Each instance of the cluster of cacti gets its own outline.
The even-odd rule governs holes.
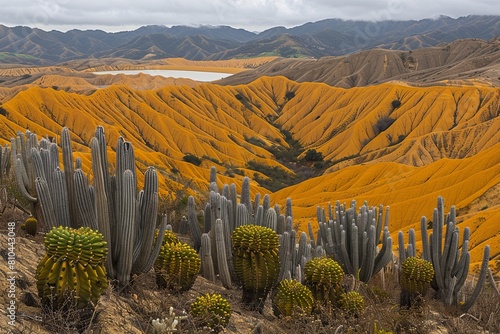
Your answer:
[[[109,246],[106,268],[109,277],[115,279],[122,285],[127,285],[133,273],[147,272],[151,269],[158,255],[160,248],[166,223],[165,218],[161,229],[161,236],[154,245],[158,205],[158,178],[155,168],[149,167],[145,173],[144,189],[137,193],[137,184],[134,151],[131,144],[119,138],[116,150],[116,175],[110,175],[107,156],[107,147],[103,128],[99,126],[90,142],[93,180],[91,186],[82,168],[82,163],[80,159],[73,160],[69,129],[63,128],[61,136],[61,143],[64,172],[59,166],[59,155],[57,145],[44,138],[38,141],[35,134],[28,131],[26,135],[19,133],[12,141],[14,168],[22,193],[34,204],[33,216],[39,220],[39,227],[46,231],[55,226],[88,227],[101,232]]]
[[[305,285],[310,288],[316,301],[321,305],[336,306],[340,296],[343,291],[341,285],[344,275],[344,273],[341,267],[336,261],[331,258],[325,257],[315,257],[308,261],[305,265],[304,271],[305,275]]]
[[[280,268],[280,261],[278,251],[278,236],[276,232],[267,227],[252,225],[242,225],[233,231],[232,235],[234,260],[234,266],[238,279],[242,286],[243,290],[242,301],[248,308],[261,311],[263,309],[264,303],[270,290],[276,285]]]
[[[229,302],[219,294],[213,293],[209,293],[198,297],[190,306],[189,314],[192,316],[197,327],[203,328],[207,328],[216,333],[221,331],[228,325],[232,312],[231,307]]]
[[[290,279],[285,279],[280,281],[277,287],[273,298],[272,305],[275,316],[293,316],[291,317],[306,315],[310,315],[314,304],[314,298],[310,289],[306,286],[296,280]]]
[[[400,306],[408,307],[417,306],[422,297],[426,294],[434,275],[434,270],[431,262],[417,257],[412,256],[407,258],[401,263],[400,276],[399,280],[402,291],[401,290]]]
[[[47,140],[43,139],[39,143],[36,135],[28,130],[25,134],[21,132],[17,133],[16,138],[11,138],[11,163],[16,180],[20,191],[24,198],[31,203],[31,215],[41,222],[40,226],[44,227],[42,218],[40,205],[37,199],[37,195],[35,187],[35,176],[36,178],[34,163],[32,159],[32,149],[36,150],[42,147],[46,153],[44,161],[46,164],[49,160],[48,157],[49,153],[53,152],[50,147],[50,144]],[[51,228],[46,228],[45,231],[47,231]]]
[[[359,292],[355,291],[350,291],[341,294],[338,303],[340,308],[345,311],[350,315],[359,316],[364,309],[364,298]]]
[[[437,206],[434,210],[432,224],[432,232],[429,236],[427,230],[428,225],[426,217],[422,217],[420,226],[422,237],[422,258],[432,263],[434,272],[434,276],[431,282],[431,286],[436,292],[435,297],[444,302],[447,306],[460,304],[459,295],[469,273],[470,255],[468,248],[470,235],[470,229],[465,227],[462,239],[462,245],[459,247],[459,229],[456,222],[456,211],[454,206],[451,206],[449,214],[445,218],[444,203],[444,199],[438,196]],[[467,311],[475,302],[483,287],[487,277],[490,248],[487,244],[484,249],[483,258],[478,281],[473,292],[468,298],[460,307],[463,311]],[[416,251],[415,232],[411,229],[409,232],[409,240],[407,249],[404,245],[404,237],[401,231],[398,236],[399,246],[399,260],[401,264],[408,257],[415,256]]]
[[[74,306],[78,308],[83,308],[95,306],[101,295],[107,288],[107,279],[104,264],[108,250],[106,242],[101,234],[89,228],[74,229],[66,227],[58,227],[52,229],[45,237],[46,254],[39,263],[36,270],[37,289],[43,305],[52,309],[56,309]]]
[[[260,194],[256,194],[253,204],[250,195],[250,181],[249,177],[244,177],[241,186],[241,194],[239,202],[235,184],[223,185],[220,190],[216,181],[216,169],[212,166],[210,174],[209,200],[204,207],[204,232],[200,230],[196,212],[194,199],[191,195],[188,200],[188,224],[192,240],[195,247],[199,252],[202,259],[202,276],[212,281],[220,280],[226,288],[241,284],[234,269],[231,234],[236,228],[246,225],[254,225],[266,227],[276,232],[279,236],[279,254],[280,260],[279,281],[285,278],[292,278],[302,281],[304,264],[314,255],[322,255],[321,247],[313,251],[307,241],[307,235],[301,234],[299,249],[296,245],[296,232],[293,227],[291,199],[287,199],[286,206],[286,214],[281,214],[278,204],[271,208],[270,197],[267,193],[261,198]]]
[[[167,288],[172,291],[180,293],[189,290],[195,282],[196,278],[200,271],[201,261],[195,249],[189,245],[181,242],[167,243],[162,246],[158,257],[154,265],[154,269],[156,274],[156,279],[157,285],[161,288]]]
[[[38,222],[36,218],[32,217],[28,217],[25,221],[21,226],[21,229],[25,231],[26,231],[26,233],[32,236],[35,236],[37,232],[38,224]]]
[[[349,209],[337,201],[335,209],[329,203],[329,219],[327,220],[325,212],[318,207],[317,216],[319,227],[317,244],[322,244],[327,255],[335,258],[343,268],[346,274],[350,274],[366,283],[392,260],[392,239],[388,230],[389,212],[389,207],[386,208],[385,218],[383,218],[383,206],[369,208],[366,203],[357,211],[356,201],[353,200]],[[378,244],[382,244],[381,249],[377,248]],[[311,240],[315,237],[311,233]]]

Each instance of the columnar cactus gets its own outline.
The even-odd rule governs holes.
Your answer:
[[[408,307],[416,306],[420,303],[421,299],[426,293],[434,276],[434,270],[431,262],[417,257],[412,256],[405,259],[401,264],[400,277],[401,293],[400,306],[404,307]]]
[[[304,271],[305,275],[305,285],[311,289],[316,301],[320,304],[330,306],[337,304],[339,297],[342,292],[341,285],[344,273],[340,265],[336,261],[331,258],[325,257],[315,257],[308,261],[305,265]]]
[[[0,180],[4,177],[9,174],[11,165],[11,151],[8,145],[7,144],[4,146],[0,146]]]
[[[211,294],[209,293],[198,297],[190,306],[189,313],[192,317],[197,327],[202,328],[207,328],[216,333],[220,332],[228,325],[232,312],[231,307],[229,302],[219,294]]]
[[[193,246],[198,253],[201,246],[201,231],[196,211],[195,204],[195,200],[193,196],[189,196],[188,199],[188,216],[187,216],[190,234],[191,238],[193,242]]]
[[[201,240],[200,257],[202,262],[201,273],[202,276],[207,279],[214,282],[216,279],[214,267],[211,250],[211,241],[210,236],[206,233],[201,234]]]
[[[310,315],[314,304],[314,299],[310,289],[296,280],[288,279],[280,281],[276,289],[277,291],[273,298],[273,311],[276,316],[295,316]]]
[[[44,226],[40,205],[38,201],[35,186],[35,168],[32,161],[31,152],[32,148],[39,148],[39,143],[35,134],[27,130],[26,133],[18,132],[15,138],[11,138],[11,163],[19,189],[24,198],[31,203],[31,215],[41,222],[40,226]],[[49,227],[46,231],[50,229]]]
[[[270,290],[274,287],[277,281],[280,268],[280,261],[278,251],[279,243],[277,233],[268,228],[251,224],[238,227],[232,234],[234,261],[234,266],[236,274],[243,288],[242,303],[250,309],[255,310],[262,311],[264,303]]]
[[[360,207],[358,214],[356,202],[353,200],[350,208],[346,209],[345,206],[337,202],[335,210],[336,220],[330,220],[327,222],[319,222],[319,235],[317,243],[323,245],[327,255],[332,256],[337,260],[342,267],[345,273],[353,275],[363,282],[367,282],[384,267],[389,263],[392,258],[392,239],[388,230],[389,210],[388,206],[386,209],[385,219],[383,219],[383,208],[381,205],[378,211],[376,207],[369,208],[366,204]],[[326,219],[324,214],[318,212],[319,219]],[[382,244],[380,249],[377,249],[378,244]]]
[[[201,261],[195,250],[187,244],[179,242],[180,243],[165,243],[161,248],[158,258],[155,263],[154,268],[156,275],[156,279],[157,285],[161,288],[167,288],[173,292],[180,293],[189,290],[192,286],[196,278],[200,271]]]
[[[103,292],[107,289],[107,279],[104,265],[108,249],[102,234],[88,228],[73,229],[66,227],[58,227],[51,230],[45,237],[46,254],[39,263],[36,270],[37,287],[43,306],[55,309],[73,305],[80,309],[95,305]]]
[[[151,269],[159,253],[166,224],[165,218],[161,228],[161,236],[154,245],[154,239],[157,222],[158,198],[158,177],[155,169],[151,166],[145,171],[144,189],[137,193],[137,183],[134,152],[131,144],[119,138],[116,153],[116,176],[110,175],[107,158],[107,146],[103,128],[98,127],[91,141],[93,185],[89,185],[84,173],[81,169],[81,161],[76,160],[76,170],[73,166],[71,143],[68,127],[62,129],[61,140],[64,171],[60,169],[57,145],[44,138],[37,142],[36,135],[28,131],[25,137],[22,133],[11,140],[15,148],[16,156],[14,160],[18,182],[25,196],[34,203],[34,208],[40,207],[41,214],[34,215],[39,221],[39,225],[46,231],[55,226],[87,227],[100,230],[109,246],[106,264],[107,274],[124,286],[128,284],[133,273],[147,272]],[[32,183],[36,192],[31,189]],[[43,225],[39,220],[43,217]]]
[[[431,262],[434,269],[434,277],[431,283],[432,288],[436,291],[436,298],[441,300],[447,305],[458,305],[458,295],[466,280],[469,272],[470,256],[468,248],[469,243],[470,231],[468,227],[464,229],[461,248],[458,244],[459,232],[456,221],[456,214],[455,207],[452,206],[446,220],[444,210],[444,199],[438,196],[437,206],[434,210],[433,217],[432,232],[429,237],[427,234],[427,221],[424,216],[421,221],[421,226],[423,250],[423,258]],[[467,311],[475,302],[485,282],[488,270],[490,246],[486,245],[484,249],[483,258],[478,281],[472,295],[460,306],[463,311]]]

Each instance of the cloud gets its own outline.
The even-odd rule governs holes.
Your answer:
[[[261,31],[271,27],[280,26],[291,27],[328,18],[335,18],[376,21],[389,19],[400,20],[430,18],[442,15],[456,17],[474,14],[500,15],[500,7],[495,0],[484,0],[474,1],[466,0],[446,1],[424,0],[420,1],[408,0],[352,0],[341,3],[328,0],[214,0],[210,1],[192,0],[143,0],[139,1],[123,0],[90,0],[82,1],[60,0],[17,0],[3,5],[0,14],[0,23],[10,26],[23,25],[49,30],[53,29],[65,31],[73,28],[84,29],[101,29],[109,31],[130,30],[145,25],[227,25],[252,31]]]

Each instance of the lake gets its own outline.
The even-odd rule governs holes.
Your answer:
[[[227,77],[233,74],[228,73],[210,72],[197,71],[175,70],[115,70],[111,71],[106,71],[92,72],[97,75],[110,74],[114,75],[118,74],[133,75],[140,73],[147,74],[153,76],[158,75],[158,76],[178,78],[185,78],[194,80],[198,81],[207,82],[213,81]]]

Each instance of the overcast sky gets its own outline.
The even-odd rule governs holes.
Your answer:
[[[292,27],[328,18],[377,21],[384,20],[400,20],[434,18],[443,15],[455,18],[472,14],[485,15],[500,15],[500,5],[498,0],[351,0],[342,1],[322,0],[138,0],[86,0],[82,1],[66,0],[0,0],[0,23],[10,27],[19,25],[39,28],[44,30],[97,29],[108,31],[132,30],[145,25],[164,25],[169,27],[175,25],[225,25],[257,32],[276,26]]]

